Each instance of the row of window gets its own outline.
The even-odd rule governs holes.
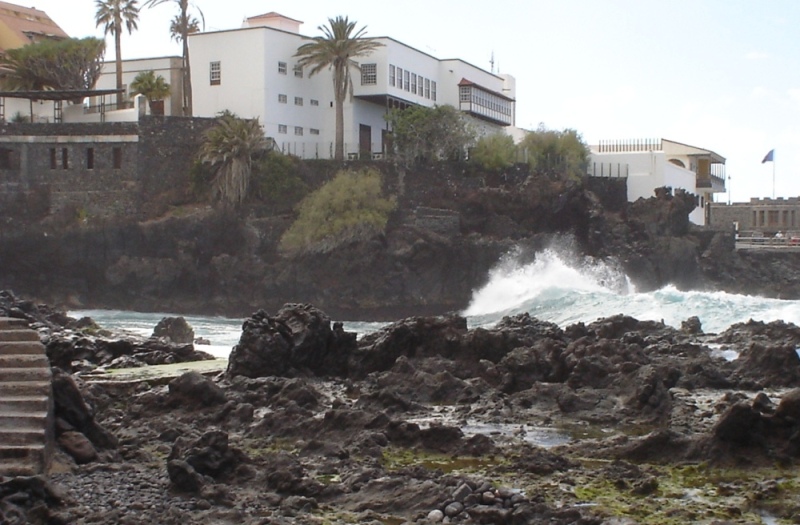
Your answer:
[[[480,89],[475,89],[471,86],[460,86],[459,93],[459,98],[460,102],[470,103],[481,108],[507,116],[512,116],[512,107],[511,102],[506,99],[492,93],[487,92]]]
[[[398,88],[433,101],[437,101],[437,83],[435,81],[394,65],[389,65],[389,86]],[[365,84],[365,78],[363,73],[366,66],[377,66],[374,64],[366,64],[362,66],[362,84]],[[376,80],[378,75],[375,75]]]
[[[288,96],[285,94],[278,94],[278,103],[288,103]],[[294,104],[298,106],[304,106],[304,101],[303,97],[299,97],[295,96],[294,99]],[[315,99],[310,99],[309,102],[311,106],[319,106],[319,101]]]
[[[278,73],[284,75],[288,74],[288,66],[287,62],[279,61],[278,64]],[[294,76],[299,78],[303,78],[304,76],[303,68],[296,64],[293,68]]]
[[[69,148],[50,148],[49,152],[50,156],[50,170],[61,169],[70,169]],[[121,169],[122,165],[122,147],[112,147],[112,165],[113,169]],[[95,148],[87,148],[85,152],[85,167],[90,170],[95,168]]]
[[[282,124],[278,124],[278,134],[288,134],[288,125]],[[294,126],[294,135],[299,136],[304,136],[304,128],[300,126]],[[309,128],[309,135],[319,135],[321,130],[313,128]]]

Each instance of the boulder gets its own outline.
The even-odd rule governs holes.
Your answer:
[[[172,342],[178,344],[191,344],[194,340],[194,331],[184,317],[165,317],[160,320],[154,328],[153,337],[167,339]]]
[[[53,368],[53,375],[52,384],[55,416],[63,420],[88,438],[93,445],[102,449],[117,448],[117,438],[97,423],[93,412],[86,403],[73,377],[57,368]]]
[[[226,401],[225,391],[210,379],[195,371],[191,371],[185,373],[169,382],[169,398],[172,402],[186,406],[193,406],[199,404],[203,406],[210,406],[223,403]]]
[[[330,318],[317,308],[306,304],[287,304],[273,318],[261,309],[243,323],[243,331],[238,344],[232,349],[227,370],[227,376],[241,375],[252,378],[259,377],[292,375],[301,369],[323,377],[347,375],[348,357],[356,350],[356,334],[345,332],[340,323],[331,324]]]
[[[74,431],[68,431],[61,434],[58,438],[58,442],[62,449],[70,455],[74,459],[77,464],[83,464],[91,462],[97,459],[98,455],[96,450],[90,441],[82,433]]]

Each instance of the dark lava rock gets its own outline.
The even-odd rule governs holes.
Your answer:
[[[343,331],[341,323],[331,324],[330,318],[321,311],[310,305],[296,304],[287,304],[273,318],[261,309],[245,321],[239,343],[234,347],[229,358],[227,376],[241,375],[249,377],[282,376],[302,370],[307,370],[318,376],[342,376],[347,374],[348,357],[356,350],[356,334]]]
[[[70,455],[74,459],[77,464],[83,464],[91,462],[97,459],[98,455],[96,450],[90,441],[82,433],[74,431],[68,431],[60,434],[58,438],[58,442],[62,449]]]
[[[169,398],[172,402],[187,406],[194,406],[198,404],[205,406],[210,406],[223,403],[226,401],[225,391],[210,379],[195,371],[191,371],[185,373],[169,382]]]
[[[73,377],[57,368],[53,368],[53,377],[52,382],[55,416],[65,421],[75,429],[84,435],[97,447],[102,449],[117,448],[117,438],[97,423],[93,412],[86,403]]]
[[[165,338],[174,343],[181,344],[186,344],[193,343],[194,339],[194,330],[182,315],[181,317],[165,317],[160,320],[154,328],[153,337],[160,338]]]
[[[228,435],[225,431],[214,430],[205,433],[198,439],[188,443],[181,439],[176,440],[168,460],[182,459],[200,474],[210,476],[216,479],[223,478],[234,472],[239,464],[246,460],[245,455],[239,450],[229,447]]]
[[[736,362],[736,370],[735,375],[742,380],[748,380],[764,387],[793,387],[800,386],[800,358],[797,353],[797,343],[790,338],[776,341],[775,343],[764,342],[759,340],[752,341],[740,354]]]
[[[176,459],[174,460],[169,460],[167,464],[167,469],[170,480],[174,487],[181,491],[195,493],[200,491],[204,484],[203,476],[198,473],[192,466],[185,461]]]

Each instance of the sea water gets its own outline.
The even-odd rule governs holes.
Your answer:
[[[649,292],[638,292],[627,277],[613,261],[599,261],[589,257],[575,256],[558,249],[547,249],[525,259],[517,250],[505,256],[489,274],[486,285],[475,291],[469,306],[461,313],[466,316],[470,327],[491,327],[504,316],[526,312],[539,319],[553,322],[562,327],[579,322],[589,323],[603,317],[624,314],[643,320],[657,320],[676,327],[691,316],[698,316],[705,333],[719,333],[733,324],[750,320],[768,321],[781,320],[800,325],[800,301],[771,299],[756,296],[732,294],[718,291],[682,291],[670,286]],[[243,319],[182,315],[196,332],[194,336],[208,340],[211,344],[196,346],[218,357],[227,357],[240,338]],[[146,337],[150,336],[156,324],[164,317],[181,315],[176,313],[144,313],[115,310],[77,310],[68,312],[73,317],[89,316],[101,326],[115,332],[127,332]],[[378,329],[387,323],[362,322],[355,320],[342,320],[345,330],[363,335]]]

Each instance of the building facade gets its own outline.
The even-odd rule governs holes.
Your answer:
[[[182,106],[183,95],[182,82],[182,58],[177,56],[122,60],[124,97],[125,104],[120,109],[133,106],[134,101],[129,87],[138,74],[152,70],[156,76],[161,76],[170,86],[170,95],[163,103],[163,116],[179,116],[183,115]],[[116,61],[112,60],[104,63],[102,73],[96,84],[95,88],[99,90],[116,89]],[[88,99],[85,105],[94,110],[102,101],[96,97]],[[151,111],[148,105],[147,112]]]
[[[300,68],[295,53],[309,38],[300,34],[300,22],[274,12],[246,19],[243,28],[192,34],[189,38],[195,116],[211,117],[226,109],[246,118],[258,117],[265,128],[266,135],[274,139],[281,150],[305,158],[332,158],[335,129],[335,114],[331,73],[327,69],[311,77],[307,68]],[[352,68],[353,96],[346,99],[344,111],[345,151],[350,158],[380,157],[389,149],[388,126],[385,116],[391,109],[419,105],[430,107],[448,104],[460,109],[466,114],[481,133],[500,132],[515,125],[515,82],[512,76],[494,74],[457,59],[441,60],[388,37],[376,37],[382,45],[367,56],[358,57],[358,68]]]
[[[771,237],[777,233],[800,232],[800,197],[790,198],[753,198],[748,202],[727,204],[721,203],[714,203],[710,205],[709,226],[716,229],[726,230],[732,228],[746,236],[756,233]]]
[[[665,139],[654,140],[644,139],[640,140],[624,140],[602,141],[599,145],[590,146],[591,155],[588,175],[600,177],[626,177],[627,183],[628,201],[633,202],[640,198],[653,197],[655,188],[666,187],[685,190],[697,196],[697,206],[690,215],[690,220],[697,225],[707,225],[709,205],[714,202],[714,194],[725,192],[725,158],[709,150],[696,147]]]

